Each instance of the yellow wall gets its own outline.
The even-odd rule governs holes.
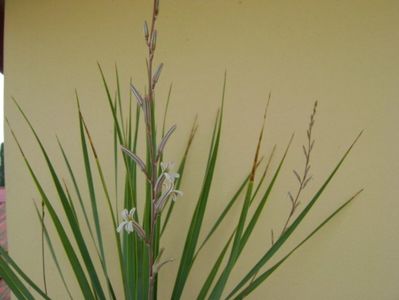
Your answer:
[[[168,157],[175,161],[181,154],[183,145],[195,114],[199,114],[200,128],[189,163],[183,188],[186,196],[178,201],[175,217],[165,240],[168,257],[179,257],[185,232],[180,228],[187,227],[199,188],[213,119],[219,102],[224,69],[228,70],[227,102],[221,153],[205,225],[207,229],[250,166],[266,97],[270,89],[273,94],[263,151],[268,153],[274,143],[278,144],[278,158],[292,130],[296,132],[294,144],[280,181],[273,193],[273,198],[245,252],[232,280],[247,270],[270,244],[270,228],[279,229],[289,208],[287,191],[297,186],[291,168],[300,168],[303,164],[301,147],[313,101],[320,100],[315,132],[316,146],[312,166],[315,179],[306,194],[311,195],[358,132],[365,127],[366,132],[338,176],[290,243],[292,246],[330,212],[362,186],[366,188],[363,195],[298,252],[250,298],[255,299],[398,299],[399,261],[398,119],[399,105],[399,2],[386,0],[346,1],[207,0],[203,1],[163,0],[161,9],[158,60],[166,63],[158,94],[159,101],[164,101],[169,83],[173,81],[175,85],[169,123],[178,123],[178,132],[169,148]],[[79,90],[83,109],[105,165],[110,171],[113,162],[110,117],[96,65],[100,61],[109,77],[113,76],[114,61],[118,63],[127,96],[129,76],[133,76],[139,87],[144,85],[144,49],[142,35],[142,22],[149,14],[149,0],[90,0],[86,1],[14,0],[6,2],[5,55],[5,103],[6,114],[44,183],[51,184],[38,149],[10,99],[15,96],[29,115],[55,160],[61,162],[54,135],[59,136],[78,168],[80,164],[74,88]],[[40,250],[40,229],[33,209],[32,198],[39,199],[10,134],[6,128],[6,153],[9,233],[11,254],[37,281],[41,281]],[[204,251],[193,271],[184,299],[193,299],[214,257],[232,226],[230,221]],[[67,299],[48,255],[49,290],[55,299]],[[161,299],[168,299],[176,262],[162,270]],[[115,228],[103,223],[104,233],[110,236]],[[66,260],[62,258],[62,263],[68,273]],[[110,257],[115,254],[107,248]]]

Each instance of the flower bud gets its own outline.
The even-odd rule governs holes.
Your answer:
[[[151,50],[154,51],[156,47],[157,33],[156,29],[153,33],[151,43]]]
[[[155,5],[155,11],[154,9],[155,16],[157,16],[159,12],[159,0],[156,0]]]
[[[154,75],[153,74],[152,83],[153,87],[155,86],[158,81],[163,67],[163,63],[161,63],[158,67]]]
[[[145,21],[144,24],[144,36],[146,41],[148,42],[149,34],[147,21]]]

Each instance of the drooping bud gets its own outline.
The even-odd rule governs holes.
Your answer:
[[[124,154],[131,158],[142,171],[144,173],[147,175],[146,170],[146,166],[142,159],[138,156],[125,147],[123,146],[121,146],[121,148]]]
[[[152,79],[152,85],[154,88],[159,79],[164,64],[162,62],[158,67]]]
[[[144,24],[144,29],[143,27],[145,40],[147,43],[149,38],[149,33],[147,21],[145,21]]]
[[[157,213],[160,213],[163,209],[167,200],[168,200],[169,196],[171,196],[172,192],[173,192],[174,186],[175,185],[171,184],[168,187],[168,188],[157,200],[155,204],[155,209]]]
[[[132,227],[133,225],[134,230],[139,237],[143,240],[147,239],[146,238],[146,234],[144,230],[139,224],[134,221],[131,221]]]
[[[157,158],[158,160],[161,156],[166,145],[166,144],[170,137],[176,129],[176,125],[173,125],[167,132],[163,138],[162,139],[160,143],[158,149]]]
[[[153,273],[156,274],[159,272],[162,267],[168,263],[173,262],[174,260],[172,257],[171,259],[167,259],[167,260],[153,265]]]
[[[152,36],[151,45],[151,50],[154,51],[156,47],[157,36],[157,32],[155,29]]]
[[[155,185],[155,192],[156,192],[155,194],[157,195],[161,193],[163,184],[165,180],[165,175],[162,173],[160,177],[158,177],[158,178]]]
[[[140,94],[140,93],[132,83],[131,85],[131,90],[135,97],[140,107],[144,106],[143,105],[144,100],[143,99],[141,95]]]
[[[155,6],[154,13],[156,17],[159,13],[159,0],[156,0],[155,2]]]

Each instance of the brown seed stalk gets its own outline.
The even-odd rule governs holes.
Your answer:
[[[312,134],[313,129],[315,122],[315,114],[316,116],[318,102],[316,101],[314,104],[312,113],[311,113],[309,125],[307,131],[307,144],[302,146],[305,158],[305,163],[302,175],[297,171],[293,169],[293,172],[299,184],[298,187],[297,192],[294,194],[289,191],[288,194],[291,204],[291,209],[289,214],[285,222],[282,230],[280,236],[286,231],[288,226],[300,203],[299,199],[301,194],[306,187],[309,182],[312,178],[309,171],[310,171],[311,165],[310,163],[311,153],[313,149],[315,140],[313,139]]]

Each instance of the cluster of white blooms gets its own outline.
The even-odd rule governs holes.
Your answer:
[[[183,192],[179,190],[175,189],[175,185],[176,179],[178,179],[180,175],[171,171],[173,169],[174,165],[173,163],[166,163],[162,162],[161,165],[161,170],[162,172],[158,179],[158,185],[161,184],[164,189],[164,191],[160,197],[159,198],[157,202],[162,199],[165,199],[165,202],[170,196],[174,202],[175,200],[176,202],[177,197],[182,196]],[[163,205],[166,203],[159,203],[160,206],[162,210]]]
[[[159,176],[155,185],[154,202],[155,214],[160,214],[164,207],[168,199],[173,199],[171,200],[176,201],[177,197],[182,196],[183,192],[175,188],[176,181],[180,175],[172,171],[174,164],[169,162],[168,163],[162,162],[160,165],[161,169],[161,173]],[[120,232],[124,230],[128,233],[132,232],[136,232],[141,238],[145,238],[145,232],[141,226],[136,222],[134,216],[136,209],[132,208],[130,212],[126,209],[122,210],[121,215],[122,221],[117,228],[117,231]]]

